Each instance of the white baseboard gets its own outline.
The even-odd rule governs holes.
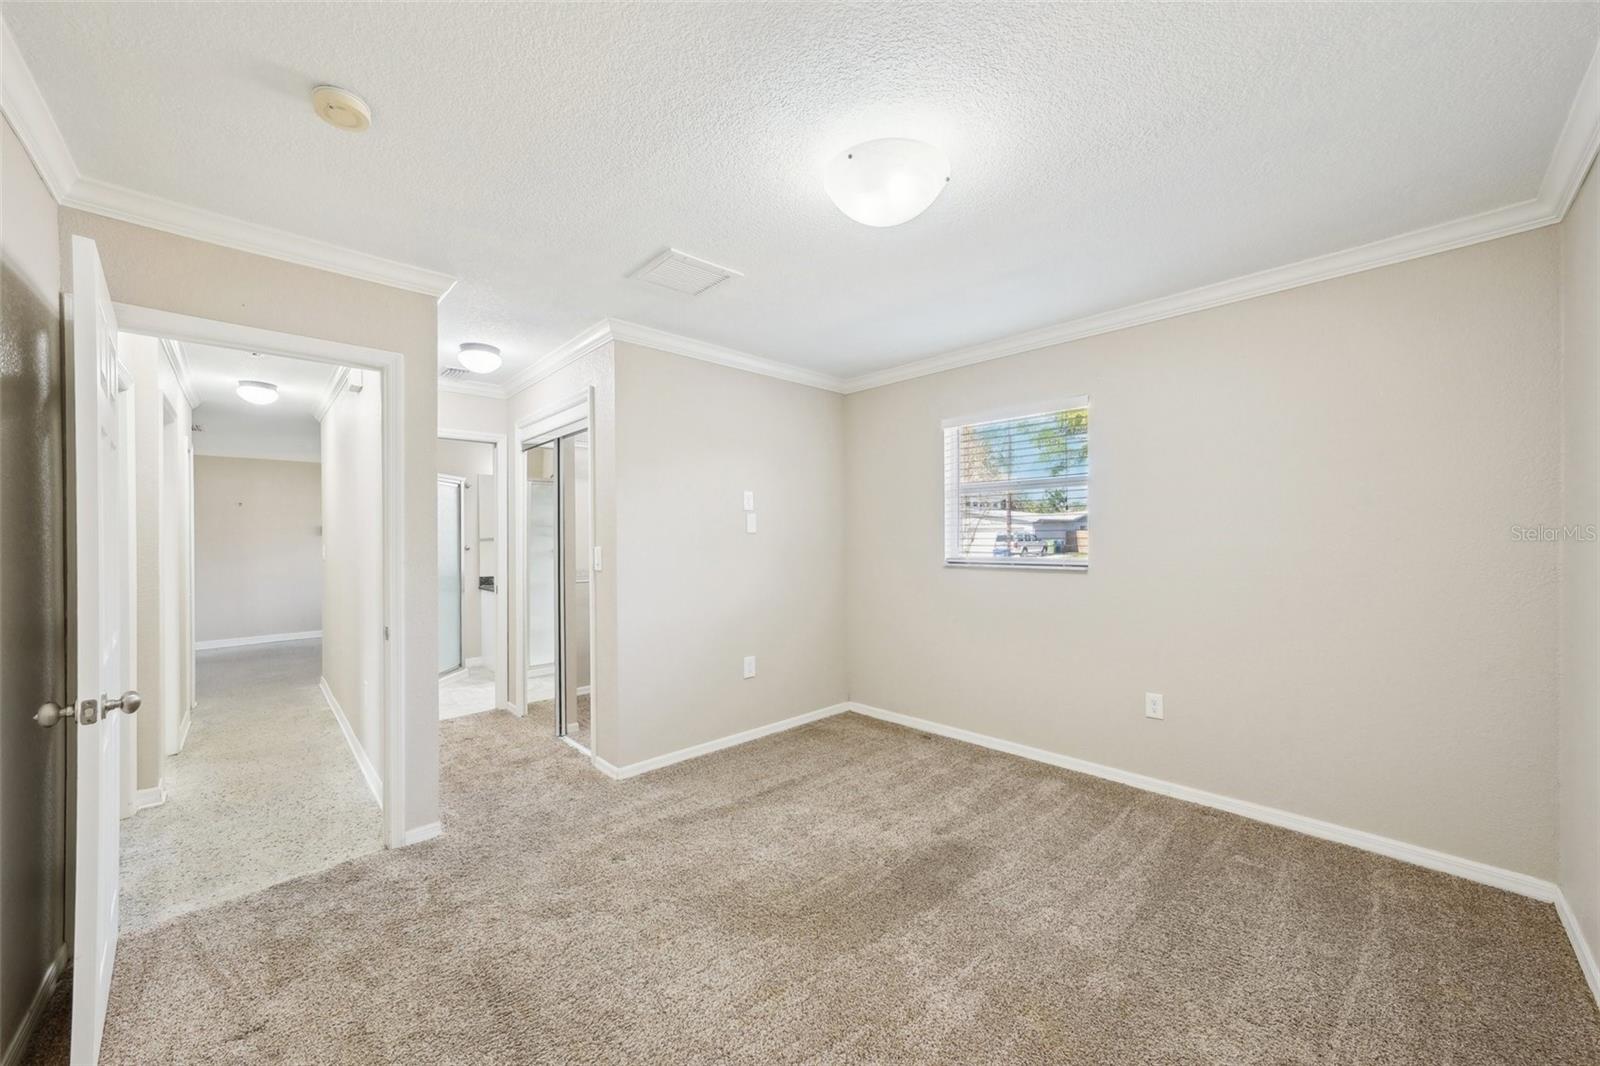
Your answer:
[[[174,754],[180,754],[184,750],[193,722],[192,710],[184,715],[179,725],[177,742]]]
[[[638,762],[618,767],[597,756],[594,757],[594,765],[609,777],[618,780],[623,780],[717,751],[742,744],[838,714],[850,709],[850,705],[841,703],[813,711]]]
[[[848,708],[862,715],[1120,783],[1346,845],[1546,902],[1555,902],[1558,890],[1552,882],[1473,860],[1248,801],[1241,800],[997,738],[852,701]]]
[[[34,996],[18,1027],[6,1045],[0,1066],[18,1066],[59,979],[66,969],[67,959],[67,947],[62,943],[43,974]]]
[[[199,641],[194,645],[197,651],[209,650],[314,639],[321,639],[322,630],[300,632],[271,634],[256,636]]]
[[[576,687],[575,692],[578,695],[592,695],[592,685],[584,685]]]
[[[319,688],[335,718],[367,785],[381,809],[383,803],[381,779],[376,769],[362,747],[339,703],[333,695],[325,678],[319,678]]]
[[[1558,887],[1555,901],[1556,909],[1573,948],[1592,995],[1600,1005],[1600,965],[1579,924],[1577,918],[1563,892]]]
[[[137,789],[133,793],[130,813],[136,813],[140,811],[162,805],[168,799],[164,779],[153,788]]]
[[[486,664],[487,660],[483,656],[466,657],[464,661],[464,666],[469,668],[475,666],[481,666]]]
[[[438,821],[407,829],[398,845],[402,847],[420,843],[438,836],[442,833],[442,824]]]

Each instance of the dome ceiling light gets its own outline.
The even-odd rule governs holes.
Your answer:
[[[844,214],[863,225],[882,227],[900,225],[922,214],[938,197],[950,179],[949,162],[939,149],[919,141],[895,137],[864,142],[842,152],[827,164],[823,182],[828,195]]]
[[[239,397],[249,403],[259,406],[269,405],[276,402],[278,398],[278,387],[274,384],[262,381],[245,379],[238,382],[236,392]]]
[[[500,349],[492,345],[480,343],[462,343],[458,352],[458,359],[463,367],[475,374],[489,374],[500,368],[503,362]]]

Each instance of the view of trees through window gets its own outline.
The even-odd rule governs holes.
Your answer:
[[[1088,477],[1089,473],[1088,406],[1077,407],[1011,419],[961,425],[946,430],[947,468],[947,561],[1031,565],[1086,565],[1088,557]]]

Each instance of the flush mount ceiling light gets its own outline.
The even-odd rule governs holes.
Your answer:
[[[360,132],[368,129],[371,123],[371,110],[362,98],[346,89],[330,85],[320,85],[313,89],[312,100],[315,111],[322,119],[335,127],[348,132]]]
[[[828,162],[823,181],[828,195],[845,215],[867,226],[886,227],[902,224],[921,214],[936,200],[949,180],[950,166],[942,151],[928,144],[910,139],[888,138],[865,142],[845,150]]]
[[[496,346],[480,343],[464,343],[459,347],[458,360],[467,370],[477,374],[489,374],[500,368],[502,361],[500,350]]]
[[[249,403],[260,406],[270,405],[278,400],[278,389],[276,385],[268,382],[253,380],[240,380],[237,385],[236,392],[239,397]]]

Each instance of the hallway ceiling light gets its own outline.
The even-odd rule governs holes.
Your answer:
[[[349,132],[362,132],[369,128],[371,121],[371,110],[363,99],[351,91],[333,85],[319,85],[312,91],[312,100],[315,111],[323,120],[339,129]]]
[[[886,227],[902,224],[921,214],[937,199],[950,178],[949,162],[940,150],[918,140],[887,138],[865,142],[843,151],[827,165],[823,181],[828,195],[845,215],[867,226]]]
[[[260,406],[269,405],[277,401],[278,397],[278,389],[275,384],[254,380],[240,380],[235,391],[239,397],[249,403]]]
[[[496,346],[480,343],[465,343],[460,346],[458,354],[459,362],[468,370],[477,374],[489,374],[500,368],[502,361],[500,350]]]

